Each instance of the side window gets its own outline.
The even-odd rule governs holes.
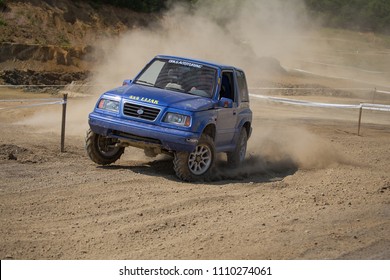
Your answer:
[[[249,98],[247,85],[245,76],[244,72],[240,71],[237,71],[237,80],[238,86],[241,102],[249,102]]]
[[[220,94],[220,98],[224,97],[232,100],[235,101],[234,84],[233,73],[231,72],[223,72],[222,75],[221,87]]]

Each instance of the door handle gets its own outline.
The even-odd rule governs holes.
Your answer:
[[[233,110],[233,115],[236,115],[237,113],[237,111],[235,110]]]

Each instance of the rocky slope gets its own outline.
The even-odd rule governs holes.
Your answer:
[[[95,42],[104,38],[115,36],[129,29],[147,25],[155,16],[136,13],[129,10],[102,5],[93,7],[88,2],[64,0],[56,1],[46,0],[42,1],[32,0],[11,0],[5,1],[0,10],[0,83],[13,84],[48,83],[67,83],[70,75],[72,79],[85,78],[88,72],[96,61],[104,56],[101,50],[94,48]],[[33,72],[35,78],[29,78]]]

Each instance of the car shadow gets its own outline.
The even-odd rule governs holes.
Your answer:
[[[237,168],[230,168],[225,160],[218,158],[212,176],[207,180],[198,182],[194,182],[194,184],[209,184],[222,185],[234,182],[253,183],[262,183],[280,181],[286,177],[293,174],[298,170],[298,166],[293,160],[288,157],[276,160],[269,160],[256,156],[252,156],[247,159]],[[99,166],[98,168],[119,170],[130,170],[136,173],[152,176],[158,176],[173,181],[180,182],[180,179],[176,177],[173,167],[173,162],[171,158],[164,158],[147,162],[139,161],[134,161],[124,162],[120,165]]]

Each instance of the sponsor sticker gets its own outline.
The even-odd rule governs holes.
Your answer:
[[[136,96],[132,95],[131,96],[130,94],[129,99],[139,101],[155,104],[159,104],[159,101],[158,100],[149,98]]]
[[[173,59],[171,59],[167,62],[170,63],[186,66],[197,68],[202,68],[202,65],[190,62],[177,60]]]

